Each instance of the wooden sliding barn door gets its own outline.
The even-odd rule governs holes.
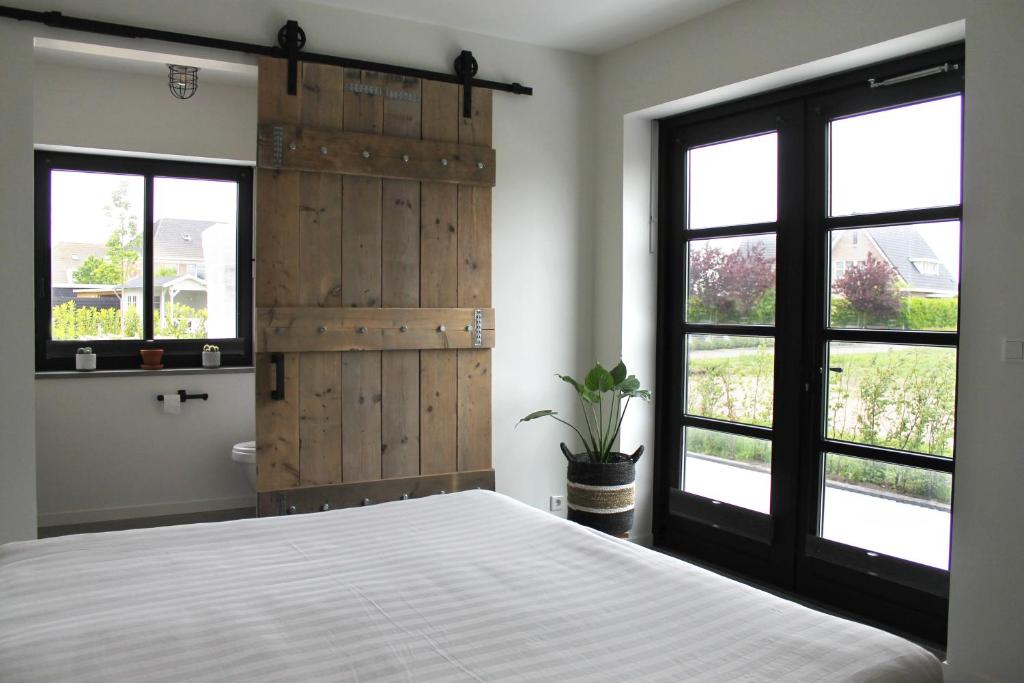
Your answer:
[[[474,89],[472,118],[462,117],[461,89],[457,85],[300,62],[297,95],[287,93],[287,61],[264,57],[259,65],[259,145],[255,282],[256,316],[256,423],[260,515],[300,512],[478,487],[493,488],[491,464],[491,351],[494,341],[494,313],[491,307],[491,190],[495,176],[495,156],[491,146],[491,90]]]

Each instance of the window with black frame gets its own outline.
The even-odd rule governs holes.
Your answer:
[[[953,480],[960,271],[963,79],[962,47],[956,46],[661,122],[662,251],[659,262],[659,385],[677,390],[659,392],[655,543],[940,642],[945,638]]]
[[[76,349],[88,345],[98,356],[99,369],[138,368],[140,348],[164,348],[163,363],[168,367],[199,367],[204,345],[217,345],[224,365],[251,365],[251,307],[252,171],[249,167],[162,160],[37,151],[36,157],[36,353],[38,370],[73,369]]]

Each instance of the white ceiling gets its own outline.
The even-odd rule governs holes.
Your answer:
[[[705,13],[718,9],[738,0],[315,0],[321,4],[351,9],[373,14],[403,18],[419,22],[444,26],[527,43],[597,55],[632,43]]]

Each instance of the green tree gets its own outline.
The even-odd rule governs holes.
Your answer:
[[[157,268],[156,273],[156,277],[172,277],[178,275],[178,270],[173,266],[166,265],[162,265]]]
[[[120,278],[120,272],[116,265],[107,260],[99,258],[95,256],[89,256],[78,269],[74,271],[73,276],[74,281],[81,284],[113,284],[118,282]]]
[[[111,203],[105,207],[105,213],[112,223],[112,231],[105,244],[106,252],[104,260],[91,255],[73,274],[74,281],[80,283],[113,285],[113,291],[119,302],[123,296],[127,281],[135,274],[142,247],[142,237],[138,225],[138,219],[128,198],[128,183],[123,183],[111,194]],[[122,317],[121,322],[121,337],[125,332],[125,321]]]

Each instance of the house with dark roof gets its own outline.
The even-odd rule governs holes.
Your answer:
[[[878,229],[841,230],[833,232],[831,254],[833,279],[841,277],[846,269],[866,262],[869,255],[890,265],[898,275],[900,289],[908,296],[939,298],[956,296],[958,288],[957,281],[937,256],[915,226],[889,226]]]
[[[833,281],[843,275],[847,269],[865,263],[869,256],[888,264],[894,269],[898,277],[900,290],[904,295],[934,298],[952,297],[957,295],[958,283],[920,233],[919,229],[913,226],[888,226],[880,229],[837,230],[833,232],[831,254]],[[776,257],[776,238],[759,235],[743,238],[738,249],[747,252],[756,250],[773,261]]]
[[[154,226],[154,245],[155,273],[169,275],[171,270],[182,276],[186,274],[205,279],[205,269],[202,236],[203,232],[217,223],[212,221],[206,221],[172,218],[162,218]]]

